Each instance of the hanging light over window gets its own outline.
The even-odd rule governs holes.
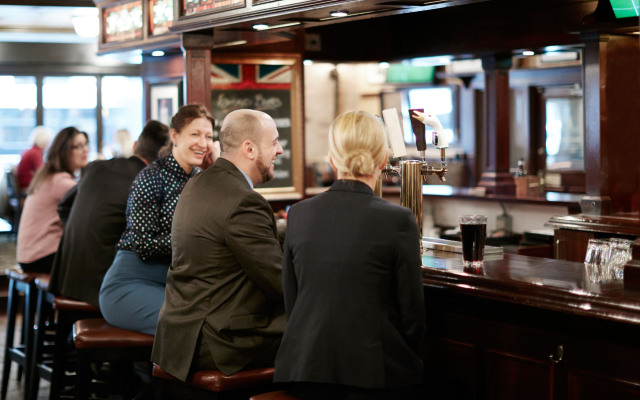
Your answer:
[[[78,8],[75,14],[72,18],[72,24],[77,35],[84,38],[90,38],[97,37],[99,33],[98,9],[94,7]]]

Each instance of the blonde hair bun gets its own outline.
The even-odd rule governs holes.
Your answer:
[[[372,175],[375,170],[375,164],[371,153],[363,150],[362,150],[352,152],[345,157],[344,162],[345,167],[347,171],[351,172],[352,176],[365,176]]]
[[[381,120],[374,115],[363,111],[349,111],[340,115],[332,122],[329,132],[329,153],[337,172],[353,177],[371,176],[385,161],[388,151],[388,146],[385,128]]]

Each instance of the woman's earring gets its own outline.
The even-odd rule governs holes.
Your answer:
[[[174,144],[174,148],[177,148],[177,144]]]

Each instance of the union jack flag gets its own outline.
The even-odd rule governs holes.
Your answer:
[[[234,89],[238,90],[243,89],[289,89],[292,81],[292,69],[291,65],[266,65],[244,64],[212,64],[211,69],[211,88],[219,90]]]

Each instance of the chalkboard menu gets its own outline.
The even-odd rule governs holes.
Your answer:
[[[291,108],[291,90],[275,89],[227,89],[217,90],[213,88],[212,93],[212,113],[216,121],[216,130],[219,131],[223,119],[230,112],[237,109],[246,108],[262,111],[270,115],[275,120],[279,135],[279,140],[284,152],[275,161],[274,179],[256,187],[268,191],[272,189],[281,190],[286,187],[292,189],[294,185],[293,180],[291,152],[292,137]]]

